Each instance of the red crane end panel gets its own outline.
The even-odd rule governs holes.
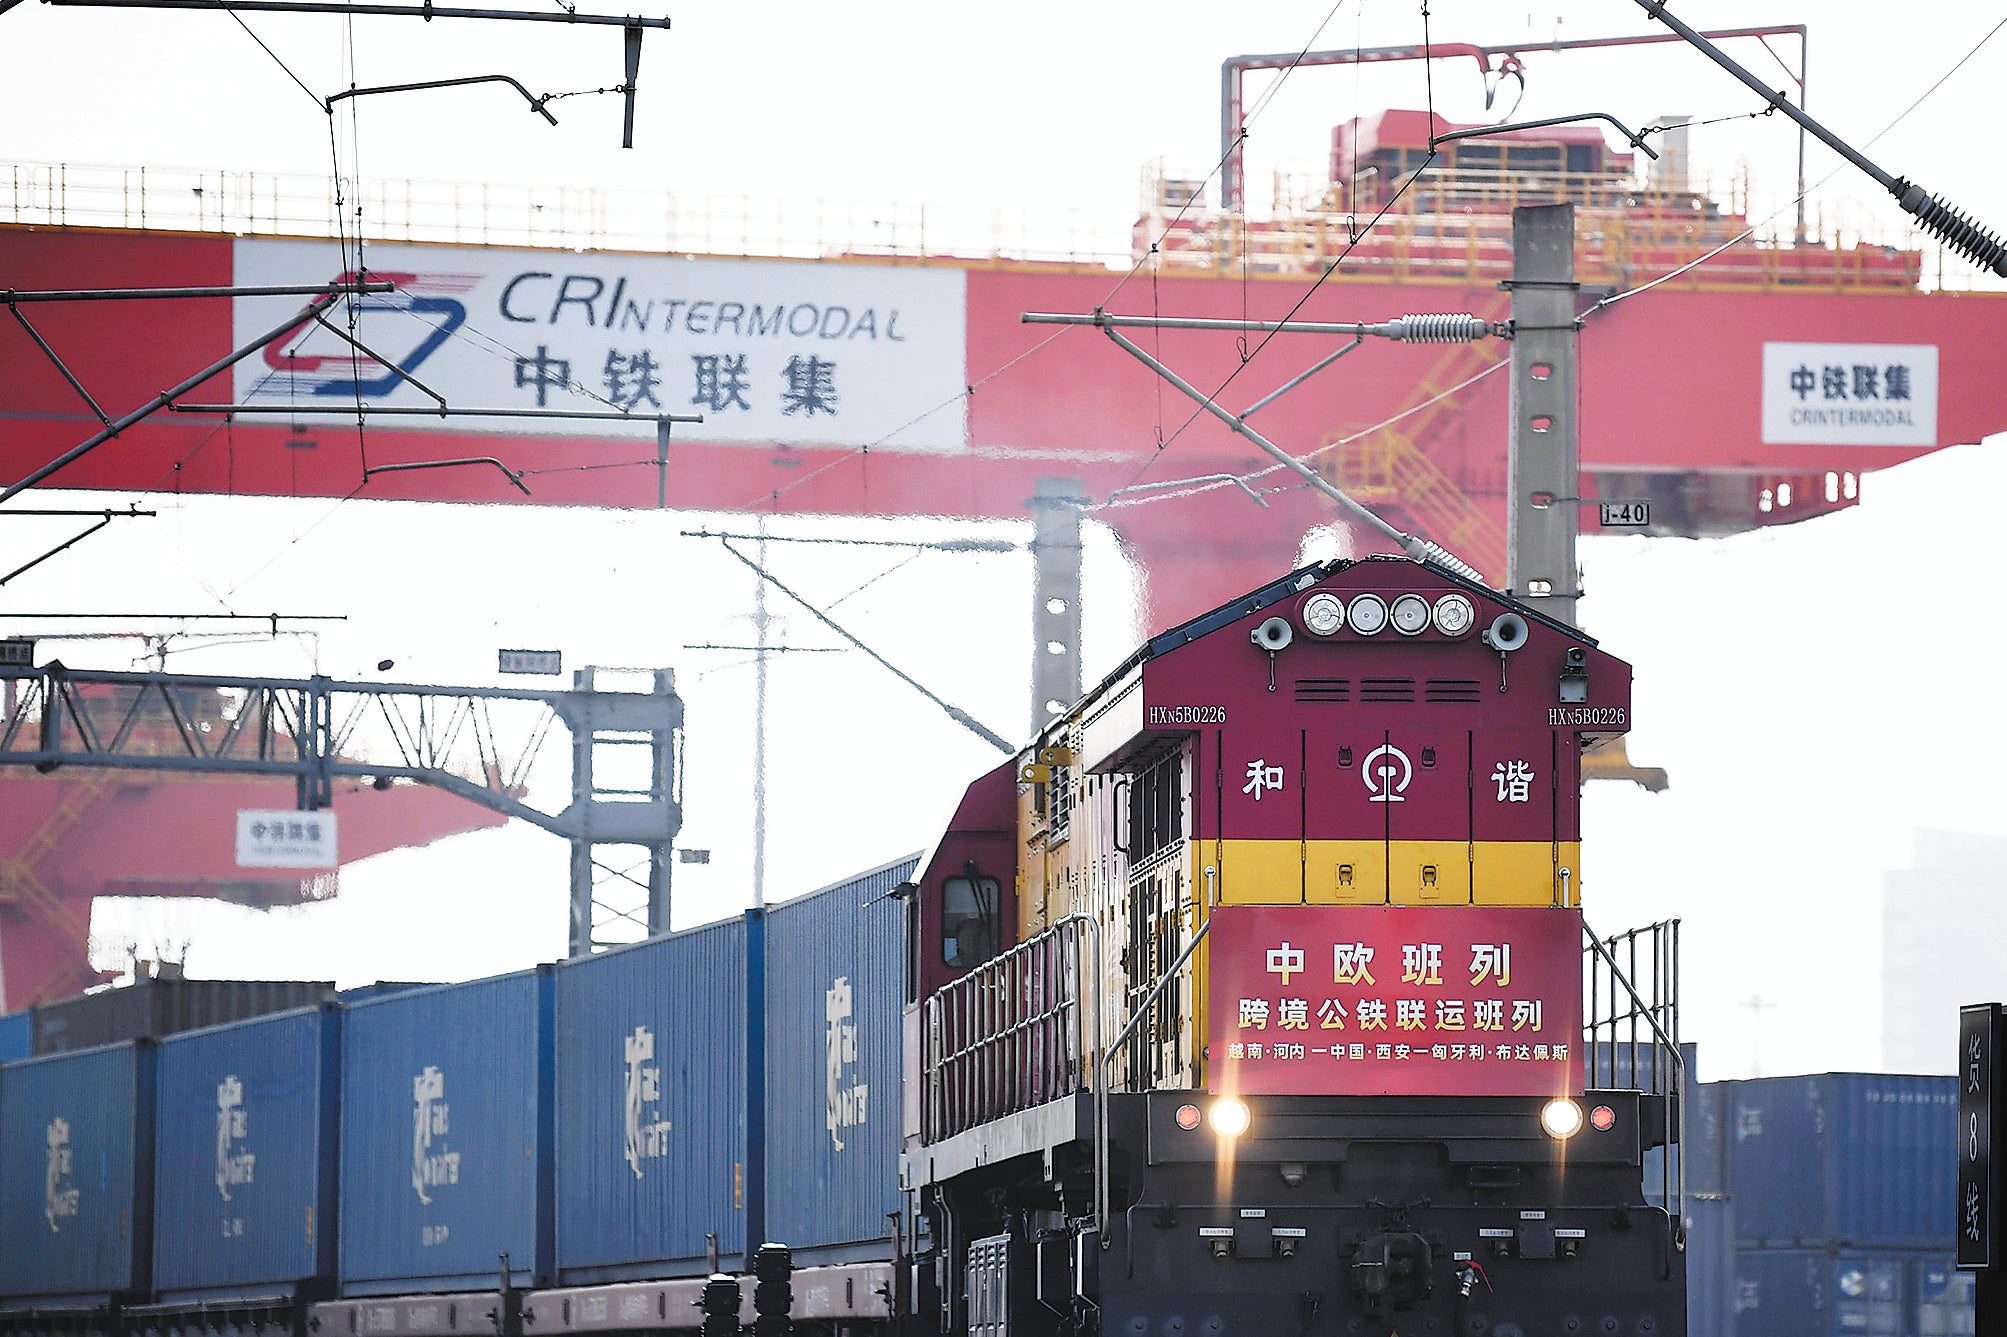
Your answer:
[[[1210,1088],[1228,1094],[1353,1095],[1558,1096],[1582,1090],[1582,915],[1577,909],[1537,907],[1298,906],[1221,906],[1212,911],[1209,941],[1207,1024]]]

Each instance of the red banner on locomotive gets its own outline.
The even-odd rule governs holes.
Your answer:
[[[1389,907],[1221,906],[1212,913],[1207,1040],[1211,1090],[1224,1094],[1553,1096],[1581,1088],[1581,911],[1554,907]]]

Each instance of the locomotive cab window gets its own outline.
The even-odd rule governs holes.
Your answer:
[[[1000,946],[1001,928],[1000,884],[996,878],[972,875],[946,878],[943,883],[941,929],[942,960],[949,967],[960,970],[973,969],[995,956]]]

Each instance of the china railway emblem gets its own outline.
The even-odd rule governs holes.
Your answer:
[[[853,997],[848,977],[837,977],[826,994],[826,1065],[827,1087],[826,1126],[835,1150],[845,1150],[843,1130],[862,1126],[868,1119],[868,1084],[853,1081],[858,1055],[857,1028],[853,1020]]]
[[[647,1027],[638,1026],[622,1040],[625,1064],[624,1095],[624,1156],[635,1178],[644,1178],[643,1161],[662,1158],[666,1153],[670,1121],[658,1117],[661,1096],[660,1069],[655,1063],[655,1036]]]
[[[1413,768],[1410,758],[1400,749],[1391,745],[1381,745],[1367,754],[1362,767],[1362,779],[1369,791],[1369,802],[1380,803],[1405,802],[1404,792],[1412,782]]]

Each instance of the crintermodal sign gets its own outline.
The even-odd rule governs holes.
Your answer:
[[[1761,440],[1766,444],[1795,444],[1933,447],[1938,443],[1939,348],[1935,345],[1885,345],[1805,343],[1764,343],[1762,353]]]
[[[337,816],[330,810],[307,812],[288,810],[241,810],[237,813],[236,862],[240,868],[331,869],[337,866]]]
[[[1961,1270],[1987,1269],[1996,1265],[1995,1217],[1999,1207],[1992,1152],[1999,1004],[1987,1003],[1960,1008],[1958,1076],[1956,1263]]]
[[[1552,1095],[1581,1089],[1582,920],[1579,910],[1541,907],[1369,907],[1223,906],[1213,910],[1208,945],[1208,1070],[1213,1091],[1258,1094]]]

